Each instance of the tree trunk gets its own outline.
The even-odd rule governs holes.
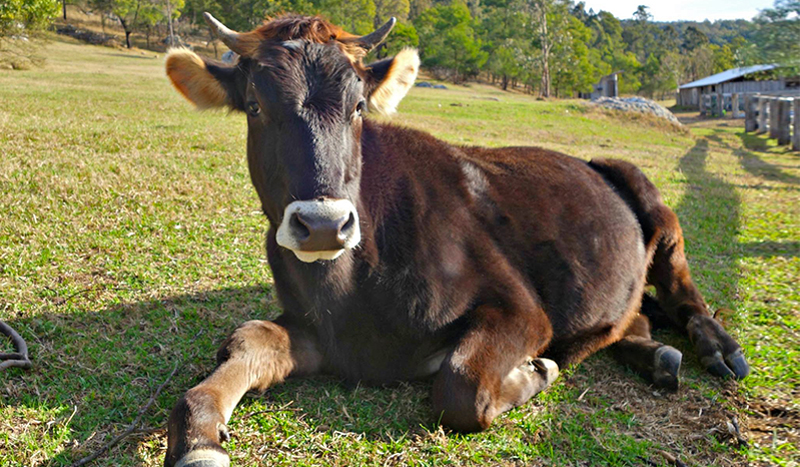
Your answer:
[[[509,80],[507,75],[504,74],[502,77],[502,88],[505,92],[508,88]]]
[[[549,54],[551,46],[548,38],[546,2],[542,0],[540,7],[541,19],[540,17],[541,25],[540,38],[542,46],[542,97],[550,97],[551,93],[551,82],[549,66]]]
[[[62,0],[62,5],[63,19],[67,21],[67,17],[66,0]]]
[[[126,46],[129,50],[131,48],[130,37],[132,31],[129,30],[128,23],[122,17],[118,17],[125,33]]]
[[[167,17],[169,32],[170,43],[169,47],[176,47],[173,27],[172,18],[171,1],[167,0]]]

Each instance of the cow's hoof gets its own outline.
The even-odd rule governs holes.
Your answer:
[[[175,467],[230,467],[230,462],[229,457],[225,454],[216,450],[204,449],[190,452],[181,459],[175,464]]]
[[[531,361],[531,364],[536,368],[537,372],[541,374],[545,380],[545,387],[549,387],[557,378],[559,374],[559,366],[552,360],[544,358],[536,358]]]
[[[750,369],[740,346],[725,330],[722,325],[710,316],[698,315],[691,319],[687,325],[689,336],[695,347],[701,362],[708,372],[715,376],[725,378],[743,379],[749,374]]]
[[[728,354],[725,358],[727,365],[733,372],[736,379],[742,379],[749,375],[750,369],[749,365],[744,357],[742,349],[738,349],[734,352]]]
[[[656,350],[653,374],[653,384],[657,387],[674,391],[678,389],[679,381],[678,376],[682,360],[682,353],[676,349],[668,345],[664,345]]]

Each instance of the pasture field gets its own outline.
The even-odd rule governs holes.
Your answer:
[[[97,466],[161,466],[166,443],[164,426],[175,399],[212,370],[216,348],[239,322],[279,314],[263,247],[266,225],[245,166],[245,119],[239,114],[194,111],[170,86],[163,74],[163,56],[82,45],[59,38],[46,46],[47,63],[43,69],[0,72],[0,316],[27,339],[35,368],[0,372],[0,466],[66,466],[91,453],[128,427],[160,384],[167,382],[135,433],[95,462]],[[798,465],[800,440],[800,155],[776,148],[760,137],[744,135],[739,121],[693,121],[686,132],[646,119],[602,113],[576,101],[547,102],[478,85],[445,90],[413,89],[394,121],[427,130],[454,143],[494,145],[540,145],[582,157],[618,157],[637,163],[652,179],[681,218],[694,277],[711,306],[734,309],[719,316],[743,346],[754,371],[743,383],[714,380],[700,369],[686,337],[664,330],[656,337],[684,351],[681,388],[676,394],[660,393],[602,353],[563,373],[555,385],[530,403],[499,418],[486,433],[464,436],[439,430],[429,408],[429,384],[422,382],[389,388],[345,387],[332,377],[297,380],[245,399],[234,413],[229,450],[236,465],[555,465],[670,465],[664,452],[691,466]]]

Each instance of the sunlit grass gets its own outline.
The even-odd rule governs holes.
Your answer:
[[[177,362],[181,368],[144,419],[147,427],[162,428],[175,398],[210,371],[217,344],[240,322],[253,318],[272,318],[279,313],[263,251],[264,221],[244,163],[245,122],[241,115],[193,111],[164,79],[162,57],[56,41],[47,46],[47,67],[23,72],[0,71],[0,314],[28,340],[35,366],[30,372],[15,370],[0,373],[0,466],[67,465],[92,451],[126,427]],[[660,394],[601,353],[563,376],[556,385],[535,401],[500,418],[487,433],[465,436],[441,432],[429,411],[428,384],[418,383],[391,388],[346,388],[328,377],[292,382],[245,400],[234,413],[230,450],[237,465],[621,465],[664,464],[657,451],[666,450],[695,465],[731,465],[747,461],[784,464],[798,460],[797,437],[787,429],[800,402],[797,385],[800,254],[800,163],[797,156],[756,137],[741,135],[741,122],[695,124],[689,134],[655,122],[599,112],[578,101],[542,101],[480,85],[442,90],[414,89],[401,106],[396,123],[422,128],[457,144],[540,145],[584,158],[617,157],[637,163],[653,180],[682,219],[694,277],[713,308],[724,306],[735,311],[722,316],[749,356],[755,372],[741,384],[713,381],[700,370],[687,339],[668,332],[657,336],[684,351],[683,387],[677,395]],[[163,430],[134,435],[100,460],[98,465],[161,465],[165,443]],[[724,424],[734,415],[752,439],[749,448],[734,448]]]

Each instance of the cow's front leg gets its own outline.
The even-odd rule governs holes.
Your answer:
[[[548,344],[552,333],[549,320],[540,307],[524,310],[511,310],[490,306],[484,306],[477,309],[470,318],[471,326],[463,338],[445,360],[435,380],[433,390],[433,411],[442,424],[452,429],[463,432],[481,431],[487,428],[496,416],[524,403],[550,385],[558,376],[558,365],[550,359],[536,358]]]
[[[308,335],[290,326],[283,326],[277,321],[249,321],[238,327],[222,345],[217,354],[218,365],[211,375],[186,393],[175,405],[168,422],[168,447],[164,463],[165,467],[227,467],[230,463],[228,455],[220,444],[229,438],[226,425],[235,407],[248,390],[264,390],[290,376],[315,373],[321,364],[321,356],[317,349],[315,340]]]

